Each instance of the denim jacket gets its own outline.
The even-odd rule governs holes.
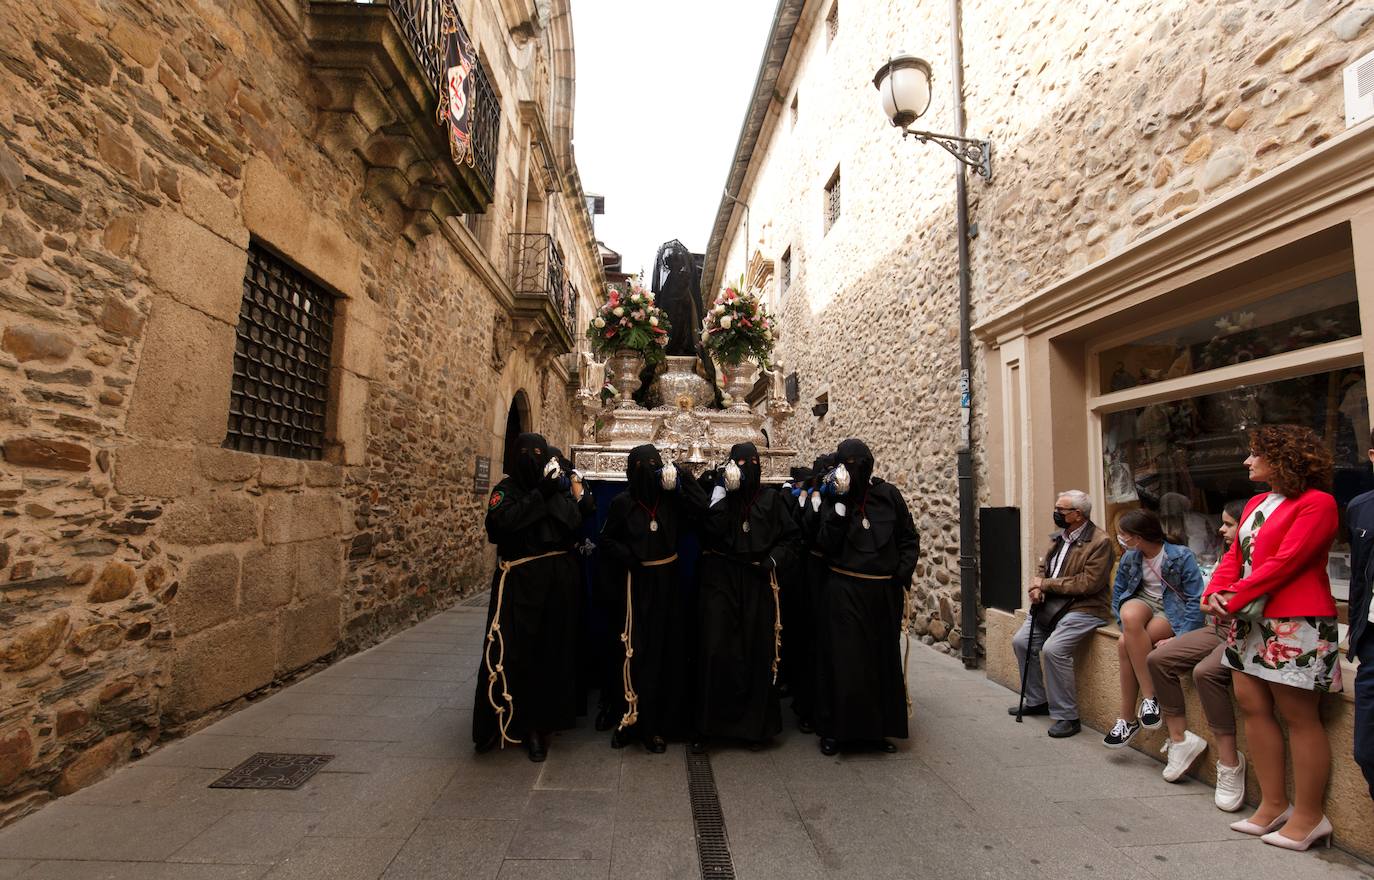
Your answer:
[[[1205,585],[1196,559],[1189,548],[1165,542],[1162,575],[1168,585],[1164,586],[1163,604],[1166,616],[1175,634],[1179,635],[1204,626],[1204,619],[1199,603]],[[1112,609],[1120,624],[1120,605],[1142,588],[1143,581],[1143,554],[1138,550],[1129,550],[1123,556],[1119,564],[1113,588]]]

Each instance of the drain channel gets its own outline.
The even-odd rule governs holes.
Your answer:
[[[701,875],[704,880],[736,880],[728,837],[708,754],[695,754],[688,748],[686,757],[691,808],[695,829]]]

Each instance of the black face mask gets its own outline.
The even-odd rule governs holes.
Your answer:
[[[515,463],[508,470],[519,486],[525,489],[532,489],[537,486],[543,474],[543,469],[549,459],[549,448],[544,436],[534,433],[520,434],[517,442]]]
[[[653,444],[643,444],[632,449],[627,459],[626,475],[631,497],[640,502],[652,506],[657,500],[661,491],[660,472],[663,465],[660,453]]]
[[[1066,514],[1057,510],[1053,514],[1053,523],[1059,528],[1063,529],[1068,528],[1068,522]]]
[[[856,438],[841,442],[836,454],[837,461],[844,464],[850,475],[850,494],[862,494],[868,490],[874,468],[874,458],[866,444]]]
[[[741,473],[740,494],[745,498],[751,498],[761,485],[761,465],[757,447],[752,443],[741,443],[732,447],[730,451],[730,458],[739,468]]]

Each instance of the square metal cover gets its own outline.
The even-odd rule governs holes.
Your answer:
[[[210,788],[251,789],[297,789],[333,758],[333,755],[317,754],[257,753],[211,784]]]

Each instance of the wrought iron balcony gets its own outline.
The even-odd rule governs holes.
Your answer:
[[[493,200],[501,110],[495,92],[458,16],[455,0],[307,0],[304,27],[318,86],[316,90],[322,115],[317,137],[325,150],[341,159],[357,155],[367,168],[365,185],[370,197],[398,202],[402,232],[413,238],[433,231],[447,215],[483,213]],[[450,102],[447,72],[455,66],[468,69],[466,84],[455,101]],[[461,124],[441,118],[440,109],[452,107]]]
[[[518,299],[540,298],[557,319],[571,339],[577,328],[577,290],[568,280],[563,255],[551,236],[544,233],[511,233],[512,251],[512,289]]]

